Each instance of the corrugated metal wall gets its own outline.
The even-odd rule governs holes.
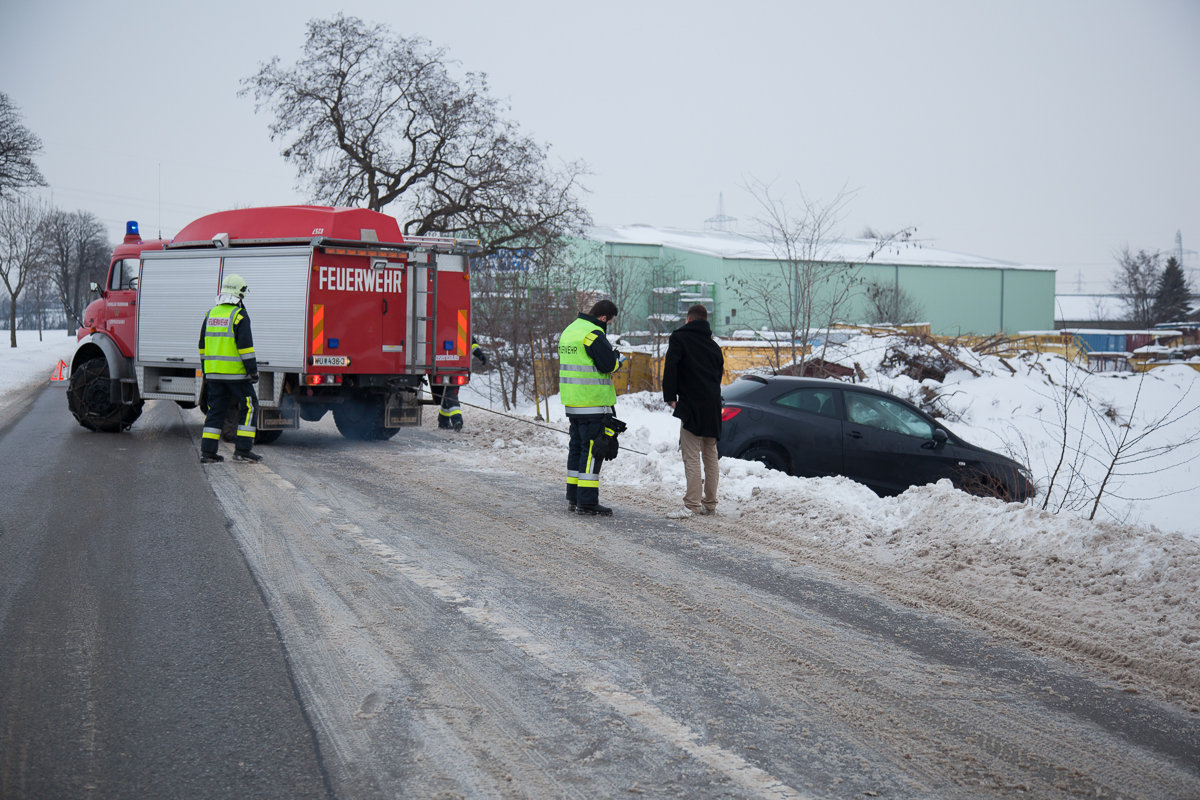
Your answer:
[[[928,322],[933,334],[954,336],[968,334],[989,335],[1003,332],[1054,329],[1055,271],[1017,267],[949,266],[873,263],[856,267],[858,276],[864,283],[877,282],[886,286],[898,286],[920,306],[924,313],[921,320],[892,320],[898,323]],[[732,287],[737,278],[778,280],[778,295],[787,298],[785,272],[778,261],[730,258],[675,249],[669,246],[587,242],[580,244],[627,259],[670,260],[679,266],[681,277],[713,283],[714,308],[710,321],[716,333],[725,336],[738,329],[760,329],[769,322],[748,303],[743,290],[741,297]],[[845,303],[834,322],[859,323],[867,322],[867,303],[861,295]],[[622,331],[646,327],[645,318],[650,312],[650,299],[646,297],[645,308],[622,308]],[[817,325],[824,326],[827,315],[818,315]],[[643,320],[635,323],[631,317],[636,313]]]

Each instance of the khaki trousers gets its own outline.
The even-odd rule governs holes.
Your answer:
[[[681,427],[680,436],[680,443],[686,478],[686,487],[684,502],[686,508],[696,514],[710,514],[715,510],[717,503],[717,492],[719,476],[717,441],[716,437],[703,437],[697,436]],[[703,463],[703,482],[701,478],[701,467]]]

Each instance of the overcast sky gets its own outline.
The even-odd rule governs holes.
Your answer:
[[[795,197],[797,185],[818,201],[852,189],[841,228],[846,235],[916,226],[918,238],[942,249],[1059,269],[1059,291],[1107,289],[1117,248],[1173,250],[1180,230],[1185,251],[1200,248],[1200,0],[806,0],[539,2],[360,0],[341,7],[345,12],[445,46],[466,70],[487,72],[495,95],[510,101],[512,117],[560,158],[589,164],[587,204],[598,224],[639,223],[697,229],[718,212],[718,196],[742,232],[753,232],[756,209],[744,186],[757,179]],[[0,85],[45,145],[39,161],[57,207],[96,213],[117,239],[126,219],[139,219],[144,233],[173,235],[193,218],[223,208],[308,201],[268,133],[269,117],[237,94],[241,81],[274,55],[290,66],[301,50],[308,20],[336,15],[338,7],[316,2],[0,0]],[[1200,275],[1200,255],[1185,255],[1194,285]]]

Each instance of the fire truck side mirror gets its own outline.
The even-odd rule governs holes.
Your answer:
[[[102,291],[98,283],[94,281],[89,283],[90,292],[93,294],[99,294],[102,298],[106,293]]]

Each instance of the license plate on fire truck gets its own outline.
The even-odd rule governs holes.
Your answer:
[[[344,356],[312,356],[312,366],[341,367],[349,366],[349,358]]]

